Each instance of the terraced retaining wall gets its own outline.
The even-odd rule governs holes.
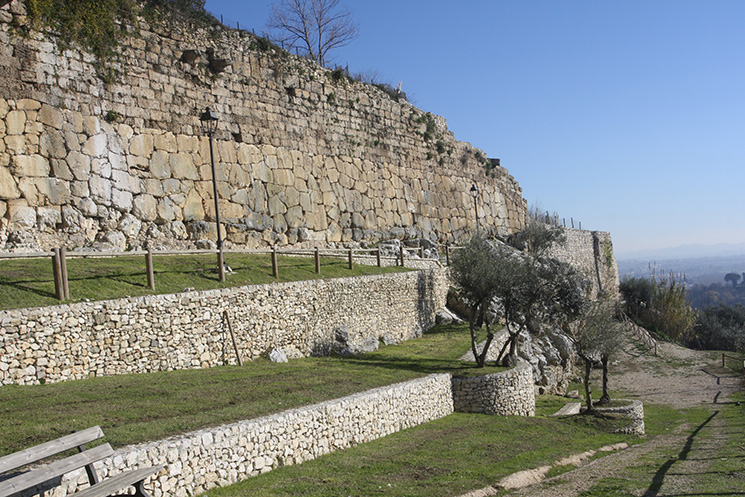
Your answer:
[[[461,378],[452,378],[452,384],[454,408],[459,412],[470,412],[500,415],[535,416],[535,399],[533,373],[531,365],[522,361],[518,366],[508,371],[475,377]]]
[[[207,367],[236,362],[235,354],[222,315],[228,312],[242,359],[252,359],[282,347],[290,357],[328,353],[337,343],[336,330],[343,326],[351,347],[382,341],[397,343],[419,335],[434,324],[435,312],[445,306],[448,283],[444,268],[394,274],[250,286],[218,290],[122,299],[0,312],[0,384],[31,384],[97,376]]]
[[[197,431],[160,441],[130,446],[120,449],[111,457],[95,465],[97,472],[103,477],[131,469],[155,465],[165,465],[164,469],[145,484],[153,497],[194,495],[216,486],[224,486],[271,470],[283,465],[297,464],[337,450],[348,448],[392,433],[449,415],[453,412],[450,374],[437,374],[273,415],[214,428]],[[47,493],[46,497],[62,497],[87,484],[85,472],[81,470],[64,476],[61,486]]]

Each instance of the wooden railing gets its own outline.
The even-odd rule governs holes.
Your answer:
[[[173,256],[207,254],[217,254],[219,261],[224,261],[224,254],[266,254],[271,256],[273,277],[279,280],[279,270],[278,255],[314,257],[315,261],[315,270],[317,274],[321,274],[321,257],[346,258],[350,270],[354,269],[355,257],[375,257],[377,266],[382,267],[384,259],[390,260],[395,259],[395,265],[406,266],[406,250],[402,245],[398,254],[394,257],[382,255],[380,249],[279,249],[275,248],[254,250],[224,249],[164,250],[154,251],[150,249],[121,252],[68,251],[64,248],[56,248],[47,252],[19,253],[0,253],[0,261],[14,259],[51,258],[56,297],[60,300],[69,300],[70,296],[67,269],[67,260],[71,258],[106,258],[144,256],[148,285],[151,290],[155,291],[155,276],[153,266],[153,256]],[[218,262],[218,270],[221,282],[225,280],[225,265]],[[418,248],[419,257],[423,258],[423,248]]]
[[[622,320],[626,329],[632,331],[637,338],[645,345],[654,352],[655,356],[660,355],[659,345],[656,339],[651,334],[649,331],[633,322],[624,312],[621,312]]]

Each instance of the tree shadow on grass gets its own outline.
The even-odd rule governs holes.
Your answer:
[[[675,462],[686,459],[692,447],[694,441],[699,432],[718,415],[720,411],[716,411],[697,427],[687,438],[684,446],[677,458],[666,461],[658,470],[653,478],[653,482],[642,497],[656,497],[662,486],[669,471]],[[732,493],[728,495],[745,495],[745,493]],[[724,494],[715,494],[719,496]]]

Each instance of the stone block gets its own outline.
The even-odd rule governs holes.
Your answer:
[[[7,135],[20,135],[24,133],[26,125],[26,113],[21,110],[12,110],[7,113],[5,119],[5,123],[6,131]]]
[[[55,107],[53,107],[47,104],[42,104],[37,119],[46,126],[49,126],[53,128],[58,130],[62,129],[64,123],[64,119],[61,111]]]
[[[107,151],[107,137],[104,133],[99,133],[88,138],[83,145],[82,150],[83,153],[91,157],[95,157],[99,158],[104,156]]]
[[[11,170],[15,177],[44,177],[49,176],[50,170],[50,165],[47,159],[40,155],[18,155],[11,158]]]
[[[22,195],[18,188],[16,180],[7,167],[0,166],[0,199],[5,200],[17,199]]]

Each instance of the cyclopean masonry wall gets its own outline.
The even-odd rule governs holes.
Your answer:
[[[271,470],[283,465],[297,464],[337,450],[348,448],[395,432],[449,415],[453,412],[450,374],[438,374],[264,417],[189,433],[164,440],[125,447],[116,451],[113,456],[95,465],[101,478],[127,470],[162,464],[165,468],[145,484],[153,497],[195,495],[215,486],[224,486]],[[87,486],[87,477],[82,470],[65,475],[60,486],[46,493],[47,497],[62,497],[72,493],[80,486]]]
[[[282,348],[291,357],[325,354],[339,346],[353,352],[367,346],[376,347],[379,339],[389,343],[401,342],[419,335],[434,324],[435,312],[444,307],[448,285],[446,272],[442,267],[395,274],[251,286],[237,288],[64,305],[42,308],[0,311],[0,384],[30,384],[108,375],[209,367],[236,361],[222,316],[224,311],[228,312],[242,358],[250,359],[265,355],[274,348]]]
[[[452,382],[454,409],[459,412],[471,412],[505,416],[509,415],[530,416],[535,416],[535,392],[532,366],[525,362],[520,362],[518,366],[508,371],[475,377],[453,377]]]
[[[201,28],[170,20],[165,27],[142,20],[122,44],[120,57],[109,62],[118,72],[119,80],[105,85],[96,75],[94,56],[74,49],[60,50],[55,39],[29,27],[27,36],[13,26],[29,25],[22,1],[14,0],[0,11],[0,251],[90,246],[111,249],[203,245],[216,238],[209,142],[200,129],[199,115],[208,105],[221,117],[215,143],[219,205],[228,245],[255,246],[291,244],[313,246],[390,238],[424,237],[440,242],[461,240],[474,230],[474,202],[468,191],[474,183],[479,187],[478,207],[481,228],[496,234],[508,234],[524,226],[527,207],[519,186],[506,170],[470,144],[456,140],[441,117],[425,113],[401,99],[263,43],[251,34],[221,27]]]

